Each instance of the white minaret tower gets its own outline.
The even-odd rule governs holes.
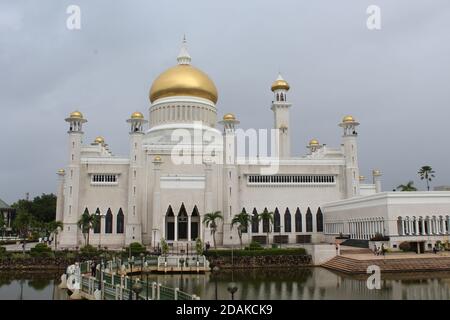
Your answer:
[[[224,137],[224,150],[223,157],[224,155],[223,178],[223,206],[224,228],[223,227],[224,237],[223,239],[224,245],[233,244],[239,244],[239,239],[236,230],[231,231],[230,227],[232,218],[240,212],[239,204],[240,202],[238,188],[238,172],[236,164],[236,142],[235,127],[240,123],[233,114],[227,113],[219,123],[224,126],[223,139]]]
[[[346,192],[347,198],[358,196],[360,194],[359,181],[359,171],[357,153],[357,136],[356,127],[360,124],[351,116],[344,116],[342,123],[338,124],[343,128],[344,133],[343,136],[343,144],[345,160],[345,170]]]
[[[142,142],[144,134],[143,129],[143,125],[148,122],[144,118],[143,114],[135,111],[127,121],[130,125],[130,160],[128,194],[128,209],[126,214],[125,231],[125,245],[135,242],[139,242],[142,243],[142,233],[148,230],[142,230],[143,221],[142,216],[143,204],[138,200],[142,198],[142,189],[137,187],[144,185],[143,179],[143,161]]]
[[[277,147],[278,151],[279,158],[290,158],[290,142],[289,121],[290,123],[289,110],[291,104],[287,102],[287,93],[290,88],[289,84],[282,77],[280,73],[277,78],[273,84],[272,83],[271,89],[274,94],[274,100],[271,109],[274,113],[274,128],[279,130],[279,138]]]
[[[77,224],[79,217],[82,213],[79,207],[79,194],[80,172],[80,164],[82,140],[83,136],[82,125],[88,121],[83,118],[82,112],[75,111],[70,114],[70,116],[64,120],[69,123],[69,163],[67,172],[66,172],[64,193],[64,210],[62,219],[64,225],[64,229],[61,235],[60,243],[62,247],[74,247],[78,246],[78,232],[79,232]]]

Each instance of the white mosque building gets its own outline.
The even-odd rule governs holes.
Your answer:
[[[59,181],[57,196],[57,220],[63,221],[65,227],[58,238],[60,248],[82,247],[85,238],[76,224],[84,212],[100,214],[101,224],[90,233],[90,244],[119,248],[134,242],[140,242],[148,246],[157,246],[163,237],[170,245],[184,245],[192,243],[198,238],[212,243],[211,231],[201,222],[206,213],[220,211],[223,217],[216,234],[217,244],[223,246],[239,243],[236,228],[230,229],[232,217],[243,210],[252,216],[252,224],[243,234],[244,243],[256,240],[265,243],[269,234],[269,243],[306,243],[333,242],[337,235],[347,235],[354,239],[368,240],[377,233],[391,236],[389,246],[396,248],[404,239],[433,245],[435,241],[447,241],[449,232],[450,192],[403,193],[399,192],[381,192],[381,171],[373,170],[373,183],[366,184],[359,171],[357,133],[359,123],[351,116],[345,116],[339,124],[343,143],[334,149],[312,138],[308,145],[308,154],[301,156],[291,156],[289,84],[280,75],[272,85],[273,99],[271,106],[274,119],[274,143],[272,155],[251,152],[260,142],[254,140],[256,131],[239,129],[236,116],[227,112],[218,123],[218,92],[212,80],[203,72],[193,66],[184,42],[175,66],[161,73],[152,84],[149,97],[148,121],[141,112],[133,112],[128,120],[130,154],[125,157],[113,156],[103,137],[98,137],[90,144],[84,144],[83,128],[87,120],[80,111],[72,112],[68,118],[68,166],[58,171]],[[258,214],[266,210],[274,213],[274,224],[256,219]],[[244,144],[245,153],[239,152]]]

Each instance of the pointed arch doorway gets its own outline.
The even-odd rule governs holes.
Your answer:
[[[187,241],[188,239],[188,216],[183,202],[178,213],[177,225],[178,237],[177,237],[179,241]]]

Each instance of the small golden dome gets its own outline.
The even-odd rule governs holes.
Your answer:
[[[359,177],[359,181],[364,181],[365,180],[365,176],[361,175]]]
[[[158,155],[154,157],[154,162],[161,162],[162,160],[160,156]]]
[[[236,120],[235,115],[231,113],[228,113],[224,115],[223,118],[224,121],[232,121]]]
[[[204,98],[216,103],[218,99],[218,94],[214,83],[205,73],[189,64],[179,64],[167,70],[158,76],[152,85],[149,96],[152,103],[156,100],[162,98],[176,96],[191,96]]]
[[[95,138],[94,143],[100,144],[104,144],[105,141],[103,137],[101,136],[99,136]]]
[[[74,118],[83,119],[83,117],[82,113],[78,111],[73,111],[75,112],[70,113],[70,118]]]
[[[65,170],[64,169],[60,169],[56,172],[60,175],[64,175],[65,174]]]
[[[144,117],[142,113],[140,112],[134,112],[133,114],[132,112],[131,119],[144,119]]]
[[[346,123],[355,122],[355,119],[350,115],[346,116],[343,118],[343,123]]]
[[[280,89],[289,90],[290,88],[290,87],[287,81],[283,79],[278,79],[272,84],[271,89],[273,91]]]
[[[381,176],[381,171],[377,169],[376,169],[372,171],[373,176]]]
[[[309,145],[312,146],[319,146],[319,141],[316,139],[312,139],[311,141],[310,139]]]

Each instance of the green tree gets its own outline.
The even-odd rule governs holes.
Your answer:
[[[31,214],[36,221],[47,222],[54,221],[56,216],[56,196],[53,194],[43,194],[40,196],[35,197],[32,201],[23,199],[19,200],[11,206],[17,210],[21,209]]]
[[[211,231],[211,235],[213,236],[213,240],[214,248],[217,249],[216,244],[215,236],[217,229],[218,225],[218,220],[223,220],[223,217],[220,211],[214,211],[216,212],[207,213],[204,215],[203,222],[207,228],[208,227],[209,227]]]
[[[22,239],[24,244],[28,236],[34,223],[33,218],[30,214],[22,209],[19,209],[18,213],[15,219],[13,224],[19,235]],[[25,253],[25,248],[23,245],[23,253]]]
[[[86,210],[81,216],[77,224],[79,228],[80,228],[85,240],[85,246],[89,245],[89,240],[90,230],[94,228],[98,222],[98,215],[93,214],[89,214]]]
[[[269,238],[271,231],[271,226],[273,225],[274,221],[274,216],[273,212],[270,212],[266,210],[263,211],[263,212],[258,215],[258,220],[260,221],[262,220],[264,226],[264,221],[267,221],[268,225],[269,223],[267,230],[267,239],[266,242],[268,246],[269,244]]]
[[[406,184],[402,184],[396,187],[398,188],[395,189],[402,191],[417,191],[417,189],[418,188],[414,187],[414,182],[412,181],[410,181]]]
[[[435,172],[432,168],[431,166],[426,165],[424,166],[423,166],[419,169],[418,174],[421,180],[426,180],[427,185],[427,189],[428,191],[430,190],[430,186],[429,184],[435,176]]]
[[[231,228],[231,231],[236,224],[237,226],[237,230],[240,242],[240,246],[242,250],[243,245],[242,240],[242,235],[243,231],[248,230],[249,226],[251,222],[251,216],[248,214],[243,210],[243,211],[233,217],[230,228]]]
[[[55,252],[57,249],[57,236],[59,232],[63,229],[63,222],[61,221],[52,221],[47,224],[49,232],[54,234],[54,239],[53,239],[55,246]]]

